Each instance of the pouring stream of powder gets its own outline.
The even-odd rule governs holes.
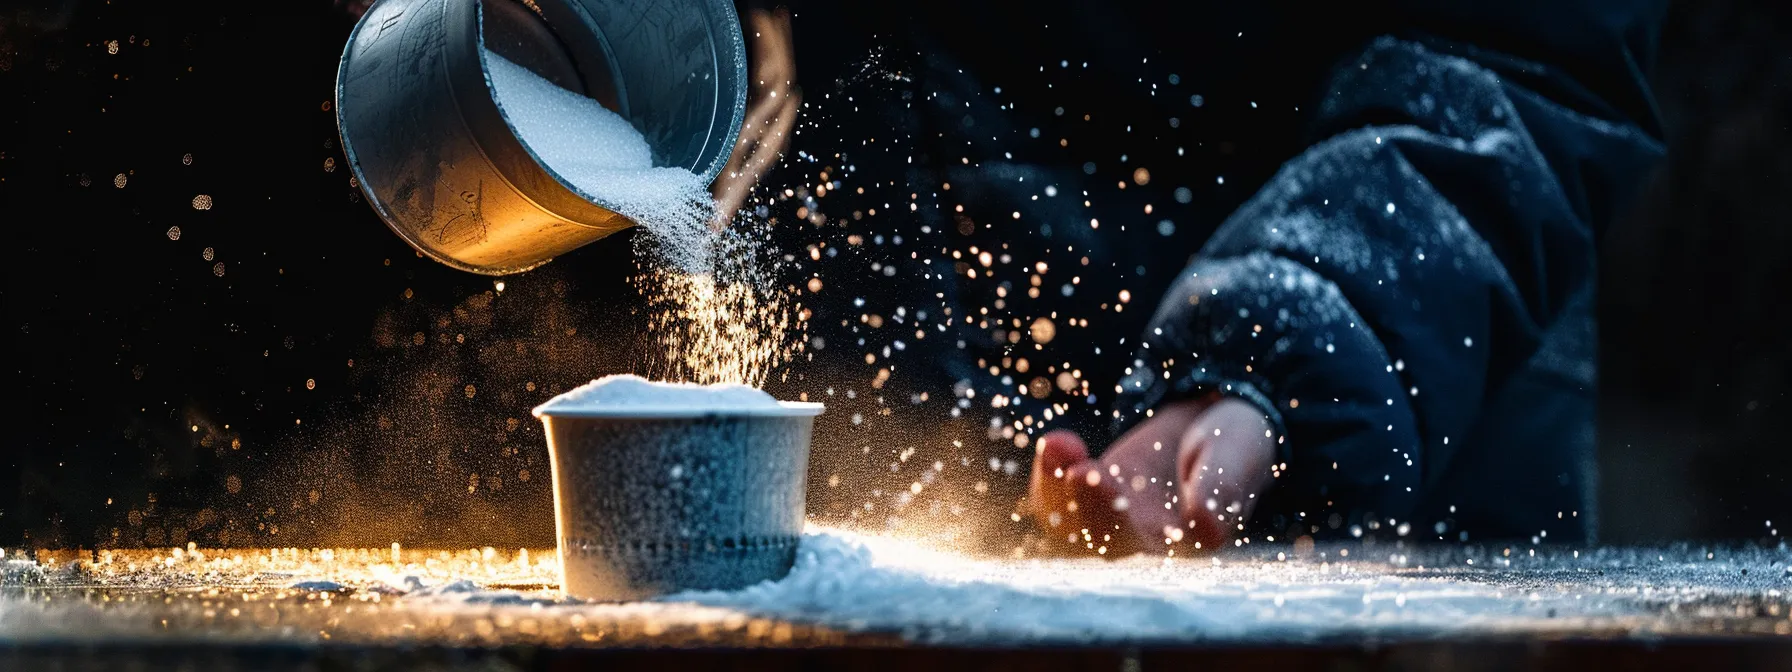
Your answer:
[[[537,154],[542,163],[587,197],[639,223],[654,234],[663,260],[692,275],[710,270],[714,232],[707,227],[714,207],[702,177],[680,167],[654,167],[651,149],[641,133],[624,118],[588,97],[561,87],[487,49],[485,56],[495,99],[524,144]]]
[[[651,146],[630,122],[593,99],[561,87],[489,50],[483,52],[494,97],[521,141],[549,168],[584,196],[636,222],[650,235],[635,237],[641,271],[633,282],[650,303],[646,324],[666,354],[666,378],[703,383],[731,382],[759,386],[790,353],[788,307],[777,285],[769,251],[763,250],[764,226],[741,226],[720,230],[710,227],[716,208],[703,177],[680,167],[654,167]]]

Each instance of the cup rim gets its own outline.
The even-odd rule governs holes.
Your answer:
[[[607,419],[674,419],[716,417],[816,417],[825,410],[825,405],[818,402],[799,402],[779,401],[777,407],[751,408],[726,408],[633,406],[623,406],[557,409],[537,408],[532,410],[532,415],[538,418]]]

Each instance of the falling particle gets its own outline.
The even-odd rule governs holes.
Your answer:
[[[1463,341],[1465,347],[1473,347],[1473,341],[1472,337],[1465,337]]]
[[[1035,320],[1031,325],[1029,330],[1033,340],[1041,344],[1048,344],[1055,338],[1056,332],[1055,324],[1048,318],[1042,317]]]
[[[806,285],[809,292],[814,293],[821,291],[823,284],[819,278],[811,278]]]
[[[181,160],[183,165],[191,165],[193,161],[193,156],[190,152],[183,155]]]
[[[334,172],[336,165],[333,157],[325,157],[323,164],[323,168],[325,172]]]
[[[92,182],[90,177],[86,174],[82,174],[79,179],[79,185],[82,187],[87,187],[91,186]]]
[[[526,382],[525,387],[526,391],[533,392],[538,388],[535,383],[531,381],[528,382]]]
[[[120,48],[120,44],[118,40],[111,40],[106,43],[107,53],[114,55],[118,53]]]
[[[308,390],[315,389],[316,385],[315,379],[307,379],[305,385]]]
[[[472,384],[466,384],[463,390],[465,397],[470,399],[475,397],[477,391],[475,386]]]
[[[215,256],[214,248],[210,247],[205,247],[202,252],[202,257],[207,261],[213,261]]]
[[[1149,184],[1151,177],[1149,170],[1142,167],[1137,169],[1133,173],[1132,178],[1136,185],[1143,186]]]
[[[192,207],[197,210],[208,210],[212,208],[213,202],[212,197],[206,194],[201,194],[196,196],[192,200]]]
[[[212,270],[215,276],[222,277],[225,273],[225,264],[221,261],[214,264]]]
[[[127,175],[123,173],[118,173],[113,179],[113,183],[116,188],[124,188],[126,185],[128,180]]]
[[[494,290],[500,293],[506,290],[506,284],[502,281],[494,281]]]
[[[166,234],[169,239],[176,241],[180,239],[182,233],[179,226],[172,226],[167,230]]]
[[[1393,202],[1386,203],[1385,209],[1388,214],[1393,214],[1396,210],[1396,206]]]

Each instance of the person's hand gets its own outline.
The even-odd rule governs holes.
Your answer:
[[[754,186],[786,147],[797,117],[801,96],[796,84],[790,16],[785,9],[775,11],[755,10],[748,14],[746,29],[752,48],[750,60],[748,108],[737,143],[729,160],[711,190],[716,203],[715,229],[725,227],[741,207]]]
[[[1273,481],[1270,469],[1277,448],[1266,418],[1252,405],[1239,399],[1214,396],[1167,405],[1113,443],[1100,460],[1091,460],[1083,440],[1067,430],[1052,431],[1039,440],[1027,500],[1022,507],[1045,529],[1048,539],[1061,538],[1069,545],[1115,557],[1134,553],[1215,549],[1232,540],[1250,514],[1257,497]]]

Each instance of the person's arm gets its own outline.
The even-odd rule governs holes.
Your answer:
[[[1129,429],[1106,454],[1082,467],[1079,456],[1047,447],[1033,491],[1036,516],[1081,496],[1079,524],[1130,527],[1140,539],[1157,536],[1161,520],[1139,525],[1086,483],[1051,478],[1058,470],[1155,473],[1172,470],[1179,487],[1168,501],[1207,545],[1243,534],[1253,513],[1263,534],[1346,535],[1356,526],[1397,528],[1427,506],[1449,506],[1440,483],[1523,482],[1509,497],[1538,499],[1555,512],[1556,494],[1524,491],[1530,482],[1508,473],[1548,472],[1533,481],[1558,480],[1549,446],[1468,446],[1478,437],[1499,436],[1497,425],[1530,426],[1521,436],[1589,436],[1592,379],[1591,300],[1596,235],[1625,190],[1593,189],[1604,174],[1635,177],[1660,151],[1659,144],[1630,125],[1588,117],[1514,85],[1485,67],[1412,44],[1384,38],[1339,70],[1318,116],[1337,133],[1294,160],[1225,222],[1163,298],[1122,384],[1120,429]],[[1140,458],[1135,437],[1181,436],[1179,459]],[[1209,460],[1250,468],[1215,491]],[[1224,409],[1232,432],[1201,440],[1213,409]],[[1461,474],[1482,464],[1461,457],[1466,450],[1507,473]],[[1178,411],[1199,399],[1208,410]],[[1462,501],[1490,498],[1484,493],[1466,493]]]

